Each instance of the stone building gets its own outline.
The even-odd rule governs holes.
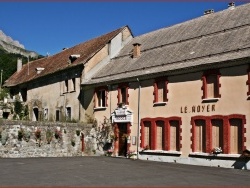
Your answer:
[[[29,108],[29,119],[33,121],[85,121],[85,113],[82,101],[85,96],[81,91],[81,83],[84,80],[88,80],[94,73],[107,64],[108,61],[116,55],[119,51],[132,37],[130,29],[126,26],[111,32],[69,48],[64,48],[60,53],[40,59],[31,62],[22,66],[22,62],[18,59],[17,71],[5,82],[4,86],[10,88],[12,95],[19,96],[20,100],[27,104]]]
[[[89,80],[82,80],[85,107],[86,113],[93,114],[98,121],[102,121],[103,117],[112,117],[112,122],[114,126],[114,156],[124,156],[129,151],[134,150],[141,159],[225,167],[235,167],[243,164],[248,165],[247,161],[241,160],[241,155],[243,151],[250,148],[250,123],[250,105],[249,101],[250,89],[250,71],[249,67],[250,57],[250,15],[250,3],[236,7],[230,2],[228,9],[215,13],[211,10],[206,12],[200,17],[169,27],[161,29],[135,37],[105,66]]]

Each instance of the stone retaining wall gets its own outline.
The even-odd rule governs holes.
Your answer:
[[[0,139],[0,157],[6,158],[29,157],[68,157],[73,156],[92,155],[96,152],[91,148],[95,148],[94,147],[91,139],[89,143],[89,134],[92,128],[91,124],[64,123],[39,122],[15,121],[1,120],[0,125],[1,138]],[[84,136],[84,152],[82,152],[82,147],[81,134],[85,135]],[[41,132],[41,136],[37,138],[36,133],[39,129]],[[55,132],[59,132],[59,138],[56,138]],[[80,135],[77,135],[77,132],[80,133]]]

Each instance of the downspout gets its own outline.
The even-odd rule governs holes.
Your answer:
[[[137,133],[137,159],[139,159],[139,145],[140,137],[139,139],[140,133],[140,91],[141,87],[140,82],[138,77],[137,80],[137,81],[139,85],[138,88],[138,118]]]

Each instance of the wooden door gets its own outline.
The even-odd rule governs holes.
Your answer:
[[[126,139],[127,133],[127,123],[120,123],[118,124],[119,134],[119,156],[126,156],[127,152],[127,137]]]

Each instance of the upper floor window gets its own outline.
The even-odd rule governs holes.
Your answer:
[[[62,93],[72,92],[76,90],[76,82],[75,84],[76,80],[75,78],[71,78],[73,79],[64,80],[64,82],[62,84],[61,90],[62,88]]]
[[[118,104],[122,103],[126,105],[127,105],[129,104],[128,99],[129,96],[128,91],[128,85],[126,84],[122,84],[118,86],[118,97],[117,95],[118,100]]]
[[[107,88],[101,87],[103,88],[100,88],[96,89],[95,93],[94,104],[94,108],[106,107],[108,106],[107,101],[108,96],[107,93]]]
[[[166,78],[158,78],[160,79],[156,79],[154,85],[154,103],[160,103],[167,102],[168,101],[167,97],[168,89],[167,91],[167,86],[168,82]]]
[[[250,96],[250,67],[247,71],[248,77],[248,79],[246,83],[248,86],[248,90],[247,95]]]
[[[203,94],[202,99],[212,99],[219,98],[221,97],[219,89],[221,85],[220,85],[219,81],[220,75],[219,71],[215,70],[212,70],[205,72],[203,76],[202,75],[203,87],[202,85]]]

